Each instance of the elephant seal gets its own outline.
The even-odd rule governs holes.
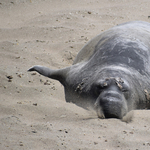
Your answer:
[[[116,118],[121,119],[130,111],[136,109],[146,109],[150,108],[150,93],[149,95],[150,87],[150,23],[139,21],[135,21],[131,22],[128,22],[114,27],[100,34],[88,42],[81,50],[78,54],[74,61],[72,66],[66,68],[55,70],[50,69],[46,67],[40,66],[34,66],[27,71],[36,71],[42,75],[59,81],[64,87],[65,93],[65,97],[67,102],[71,102],[86,109],[87,109],[91,106],[97,111],[98,117],[103,118]]]

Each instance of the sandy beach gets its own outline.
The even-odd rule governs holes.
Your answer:
[[[88,111],[73,104],[65,102],[65,98],[63,86],[59,82],[42,76],[34,72],[30,73],[26,71],[33,65],[42,65],[54,69],[64,68],[71,65],[78,52],[90,39],[115,25],[130,21],[139,20],[150,22],[150,0],[144,0],[82,0],[0,0],[0,89],[0,150],[89,150],[146,150],[150,149],[150,110],[137,110],[133,111],[133,116],[132,121],[128,123],[117,119],[99,119],[93,111]]]

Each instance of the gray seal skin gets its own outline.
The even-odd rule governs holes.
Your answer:
[[[42,75],[54,79],[58,80],[64,87],[65,93],[65,97],[67,102],[71,102],[86,109],[92,107],[97,111],[98,117],[103,118],[117,118],[121,119],[130,111],[134,109],[150,109],[150,93],[149,95],[150,87],[150,23],[139,21],[132,22],[128,22],[114,27],[100,34],[88,42],[81,50],[78,54],[74,61],[72,66],[66,68],[55,70],[50,69],[46,67],[40,66],[34,66],[27,71],[36,71]]]

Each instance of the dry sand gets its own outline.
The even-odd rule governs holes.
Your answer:
[[[150,22],[150,0],[59,0],[0,0],[0,150],[59,150],[67,149],[78,150],[122,150],[141,150],[150,149],[150,110],[142,110],[134,111],[133,121],[129,123],[123,122],[117,119],[98,119],[96,115],[92,112],[87,111],[72,104],[66,103],[64,98],[63,87],[59,82],[43,77],[36,73],[28,73],[27,69],[34,65],[43,65],[54,69],[66,67],[71,65],[76,55],[88,40],[111,27],[124,22],[136,20],[141,20]]]

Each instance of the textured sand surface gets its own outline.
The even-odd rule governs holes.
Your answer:
[[[150,22],[150,1],[148,0],[85,0],[0,0],[0,150],[61,150],[65,149],[80,150],[137,150],[141,150],[150,149],[150,110],[138,110],[134,111],[133,121],[128,123],[115,119],[98,119],[96,115],[92,112],[87,111],[73,104],[66,103],[62,85],[58,82],[41,76],[37,73],[28,73],[27,69],[34,65],[43,65],[54,69],[66,67],[71,65],[76,55],[88,40],[111,27],[124,22],[136,20],[140,20]]]

